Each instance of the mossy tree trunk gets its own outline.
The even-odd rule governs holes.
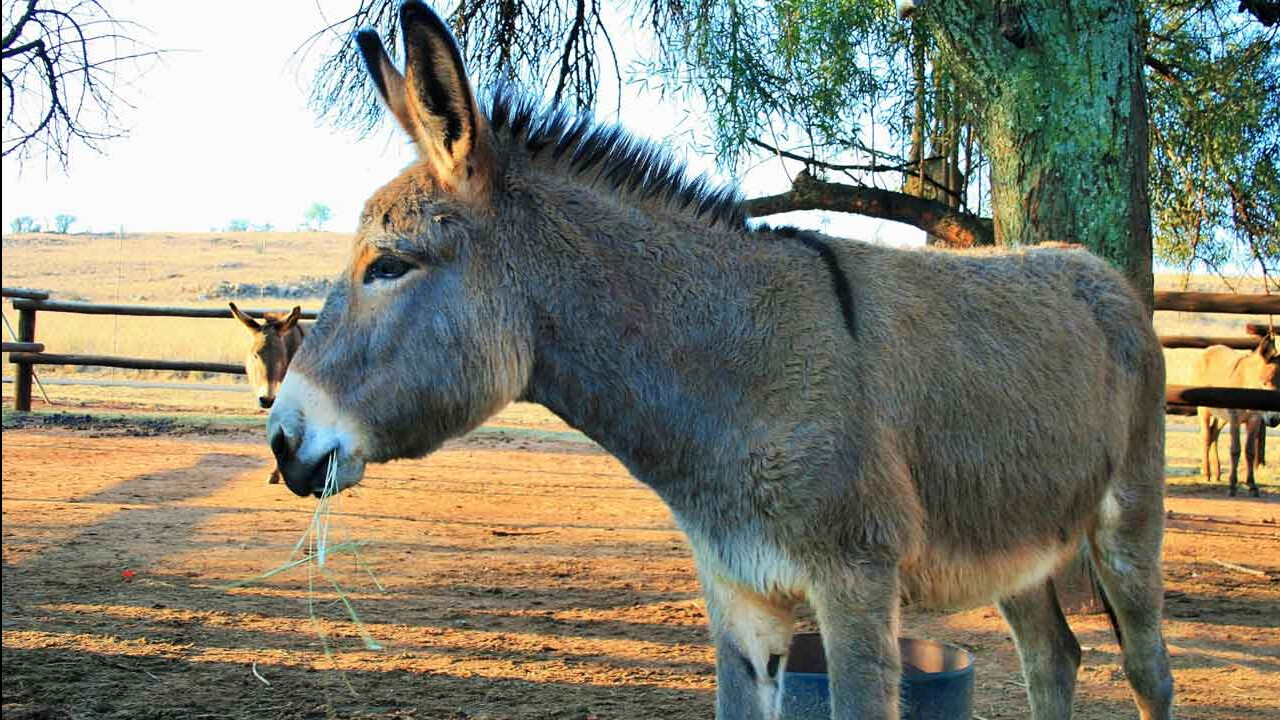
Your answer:
[[[997,244],[1022,245],[1051,240],[1083,244],[1119,268],[1150,302],[1152,289],[1150,216],[1147,184],[1148,128],[1143,72],[1144,48],[1140,12],[1134,2],[1110,0],[932,0],[921,17],[928,21],[972,103],[985,109],[981,129],[984,148],[992,162],[991,178],[995,240]]]

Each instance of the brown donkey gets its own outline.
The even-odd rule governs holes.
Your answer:
[[[1230,460],[1229,496],[1235,496],[1237,491],[1241,425],[1245,428],[1244,452],[1246,460],[1246,479],[1250,494],[1255,497],[1261,495],[1255,481],[1255,466],[1262,463],[1266,424],[1272,424],[1272,414],[1245,410],[1234,410],[1200,407],[1197,412],[1200,422],[1203,452],[1202,474],[1206,482],[1217,482],[1221,476],[1218,446],[1219,435],[1225,424],[1230,428]],[[1240,352],[1223,345],[1215,345],[1205,349],[1197,359],[1194,368],[1193,384],[1207,386],[1277,389],[1277,372],[1280,367],[1280,354],[1277,350],[1275,335],[1269,334],[1260,340],[1258,346],[1252,352]]]
[[[825,642],[834,718],[896,719],[901,668],[897,637],[900,601],[951,609],[996,601],[1014,631],[1035,718],[1069,717],[1081,651],[1056,602],[1049,576],[1086,541],[1123,639],[1124,668],[1143,718],[1170,718],[1173,688],[1161,626],[1164,427],[1164,359],[1145,307],[1123,278],[1089,253],[1054,248],[979,255],[900,250],[788,230],[749,230],[734,194],[691,180],[662,150],[615,129],[547,110],[504,89],[478,105],[456,46],[441,19],[419,2],[400,8],[407,72],[398,72],[371,30],[357,36],[379,94],[419,149],[419,161],[370,197],[361,216],[352,257],[286,378],[269,420],[268,437],[289,489],[300,495],[325,492],[349,487],[361,480],[366,463],[426,455],[517,399],[541,403],[608,449],[662,498],[689,539],[705,596],[717,658],[717,713],[722,718],[777,718],[797,602],[812,605]]]
[[[233,315],[250,332],[251,343],[245,357],[245,368],[247,377],[256,394],[260,408],[271,408],[292,359],[303,342],[305,331],[298,323],[301,307],[296,305],[290,313],[265,313],[261,323],[239,310],[235,303],[228,303]],[[280,471],[274,468],[269,478],[269,484],[280,483]]]

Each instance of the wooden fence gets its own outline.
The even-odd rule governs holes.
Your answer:
[[[37,311],[102,315],[228,319],[233,316],[229,309],[87,303],[51,300],[48,291],[5,287],[2,293],[19,313],[18,342],[4,342],[3,350],[15,366],[15,410],[30,411],[33,365],[66,365],[99,366],[133,369],[245,374],[241,365],[193,360],[165,360],[107,356],[47,353],[42,344],[35,341]],[[1194,413],[1195,406],[1207,406],[1280,412],[1280,391],[1171,385],[1166,387],[1166,402],[1171,413]],[[1264,315],[1280,313],[1280,295],[1245,295],[1230,293],[1156,292],[1155,310]],[[1160,341],[1166,348],[1202,348],[1217,344],[1243,349],[1252,349],[1269,327],[1255,324],[1245,327],[1250,334],[1238,337],[1164,336]],[[251,309],[242,311],[253,317],[262,317],[268,310]],[[315,319],[318,311],[302,311],[301,319]]]

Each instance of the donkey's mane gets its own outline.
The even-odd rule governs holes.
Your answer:
[[[675,210],[688,213],[711,224],[745,229],[746,219],[736,187],[721,185],[702,175],[690,178],[684,164],[673,157],[669,151],[650,141],[638,138],[619,125],[599,124],[586,115],[576,115],[562,108],[547,105],[504,84],[497,87],[490,101],[488,116],[493,131],[524,147],[534,159],[539,159],[645,202],[658,201]]]

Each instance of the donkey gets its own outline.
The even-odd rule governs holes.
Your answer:
[[[1228,496],[1237,496],[1238,470],[1240,451],[1240,427],[1245,427],[1244,453],[1246,460],[1246,479],[1250,494],[1255,497],[1261,496],[1255,481],[1255,467],[1262,463],[1266,425],[1275,425],[1272,414],[1255,411],[1199,407],[1197,412],[1200,422],[1203,454],[1202,473],[1206,482],[1216,482],[1222,478],[1217,444],[1224,425],[1229,425],[1231,465]],[[1280,358],[1274,334],[1267,334],[1252,352],[1239,352],[1223,345],[1210,346],[1201,353],[1194,364],[1194,385],[1252,388],[1276,390]]]
[[[603,446],[662,498],[689,539],[705,598],[716,656],[718,718],[778,718],[797,603],[811,605],[824,638],[834,718],[897,718],[901,665],[896,637],[902,600],[951,609],[996,601],[1014,631],[1035,718],[1069,717],[1081,651],[1055,599],[1049,576],[1086,541],[1122,637],[1125,670],[1142,718],[1170,718],[1173,687],[1161,626],[1164,427],[1164,360],[1145,305],[1121,276],[1088,252],[1050,248],[978,255],[894,249],[791,230],[749,229],[735,192],[692,179],[658,147],[499,88],[483,106],[472,92],[459,51],[441,18],[417,1],[399,9],[407,70],[398,72],[373,30],[356,36],[379,97],[418,147],[419,160],[374,194],[363,208],[351,258],[285,380],[268,422],[268,439],[288,487],[299,496],[340,491],[361,481],[366,464],[427,455],[516,399],[542,404]]]
[[[295,306],[290,313],[266,313],[261,323],[244,313],[233,302],[228,304],[236,319],[250,332],[251,343],[245,357],[245,368],[247,377],[256,394],[259,406],[265,409],[271,408],[293,357],[301,346],[306,333],[298,322],[301,311],[300,306]],[[278,484],[280,480],[280,471],[274,468],[268,480],[269,484]]]

